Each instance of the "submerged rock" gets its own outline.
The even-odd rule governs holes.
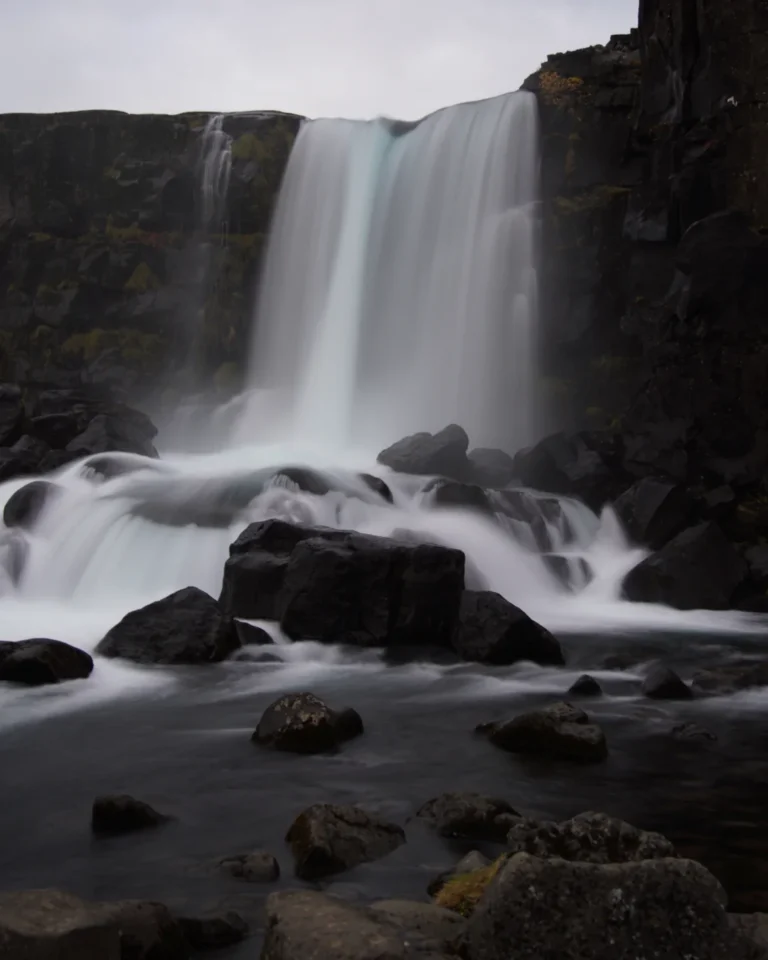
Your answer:
[[[661,665],[657,665],[651,669],[645,678],[642,685],[642,691],[645,697],[660,700],[680,700],[691,699],[693,695],[691,690],[675,672]]]
[[[712,695],[728,695],[745,690],[768,686],[768,661],[762,660],[730,664],[699,671],[694,674],[692,684],[694,690],[700,693]]]
[[[97,654],[107,657],[119,657],[142,663],[175,664],[203,664],[221,661],[235,651],[240,644],[232,619],[224,614],[216,600],[197,588],[189,587],[128,614],[107,633],[96,649]]]
[[[469,474],[469,463],[467,456],[469,440],[465,431],[457,425],[451,425],[436,434],[420,433],[404,438],[378,454],[377,461],[400,473],[420,475],[437,475],[463,481]]]
[[[349,708],[337,713],[311,693],[285,694],[266,709],[251,739],[258,744],[286,752],[305,754],[315,754],[334,750],[344,742],[364,733],[362,720],[357,712]]]
[[[598,681],[586,673],[577,679],[568,690],[568,695],[572,697],[595,697],[602,696],[603,691]]]
[[[565,662],[559,642],[551,633],[497,593],[486,591],[467,591],[462,596],[458,628],[453,638],[453,647],[465,660],[480,662],[492,665],[507,665],[522,661],[530,661],[543,665],[561,665]]]
[[[401,827],[369,814],[358,807],[326,804],[318,804],[307,809],[294,821],[286,837],[294,856],[296,875],[304,880],[313,880],[348,870],[360,864],[381,859],[405,843],[405,834]]]
[[[258,883],[275,882],[280,876],[280,868],[277,859],[272,855],[263,851],[226,858],[220,862],[221,868],[232,876],[247,882]]]
[[[19,527],[29,530],[33,527],[38,517],[48,502],[60,489],[56,484],[43,480],[37,480],[26,484],[14,493],[8,500],[3,511],[3,521],[8,528]]]
[[[641,957],[689,957],[698,960],[744,960],[755,956],[753,943],[730,926],[725,908],[726,896],[716,879],[700,864],[680,859],[658,859],[616,864],[599,864],[537,858],[521,852],[504,863],[484,893],[468,923],[463,943],[463,954],[472,960],[540,960],[544,957],[562,960],[636,960]],[[545,920],[556,916],[556,924]]]
[[[446,793],[427,802],[416,812],[416,817],[427,822],[435,828],[440,836],[479,841],[503,842],[509,830],[519,815],[507,801],[474,793]]]
[[[608,756],[608,750],[605,735],[599,726],[591,724],[587,713],[563,701],[546,708],[525,713],[509,721],[481,726],[477,731],[486,734],[494,745],[509,752],[583,763],[600,762]]]
[[[247,938],[249,933],[249,926],[240,915],[232,910],[223,915],[211,917],[197,918],[179,917],[176,922],[184,938],[191,948],[196,951],[203,950],[221,949],[241,942]],[[175,956],[168,959],[175,960]]]
[[[371,474],[364,473],[358,476],[369,488],[380,496],[382,500],[390,504],[394,502],[393,494],[390,488],[384,480]]]
[[[706,522],[684,531],[629,572],[624,581],[624,596],[631,601],[663,604],[680,609],[727,609],[738,585],[744,581],[747,571],[746,563],[715,523]]]
[[[159,826],[169,822],[171,818],[158,812],[149,805],[128,795],[100,796],[93,802],[91,824],[93,833],[116,835]]]
[[[93,670],[94,664],[92,657],[86,652],[60,641],[45,639],[30,639],[14,643],[0,643],[0,681],[17,683],[33,686],[52,684],[89,677]]]
[[[432,492],[433,503],[437,506],[458,508],[472,510],[488,516],[493,516],[494,510],[488,495],[484,489],[477,485],[446,480],[438,480],[425,489]]]

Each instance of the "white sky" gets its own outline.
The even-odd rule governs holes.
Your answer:
[[[273,109],[315,116],[369,117],[378,113],[412,120],[443,105],[513,91],[551,53],[607,41],[610,35],[636,26],[638,0],[0,0],[0,113],[107,108],[136,112],[174,113],[189,110],[227,111]]]

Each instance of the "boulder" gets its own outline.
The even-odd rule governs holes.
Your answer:
[[[1,384],[0,389],[0,447],[10,447],[22,436],[25,414],[25,409],[21,389],[15,384]]]
[[[420,475],[437,475],[459,480],[464,480],[469,474],[470,467],[467,457],[469,442],[466,432],[458,425],[451,425],[434,435],[423,432],[402,439],[380,453],[377,458],[379,462],[400,473]]]
[[[128,795],[100,796],[93,801],[91,825],[93,833],[105,835],[118,835],[156,827],[169,822],[171,818],[158,812],[149,805]]]
[[[249,646],[254,645],[258,646],[271,645],[275,644],[270,634],[264,629],[254,624],[239,620],[235,620],[234,625],[240,646]]]
[[[568,690],[568,695],[572,697],[595,697],[602,696],[603,692],[599,682],[590,675],[586,674],[577,679]]]
[[[239,640],[232,619],[224,614],[217,601],[197,588],[189,587],[126,615],[99,643],[96,652],[104,657],[120,657],[140,663],[173,664],[204,664],[223,660],[239,647]]]
[[[229,557],[225,565],[223,583],[220,601],[225,610],[233,616],[245,619],[279,620],[281,613],[281,590],[292,552],[303,540],[321,536],[329,540],[342,540],[349,535],[347,531],[297,525],[281,519],[270,519],[250,524],[230,546]]]
[[[414,946],[399,927],[394,925],[383,913],[351,904],[345,901],[311,890],[295,890],[270,894],[266,904],[266,932],[260,960],[415,960]],[[435,954],[423,960],[442,960]]]
[[[286,837],[294,856],[296,875],[304,880],[314,880],[348,870],[358,865],[383,858],[405,843],[405,834],[401,827],[369,814],[358,807],[326,804],[317,804],[304,811],[292,824]]]
[[[577,592],[581,590],[593,580],[592,570],[584,558],[576,556],[561,554],[548,553],[542,555],[541,559],[548,570],[561,584],[572,592]]]
[[[188,945],[195,951],[200,951],[225,948],[241,942],[249,936],[249,926],[240,915],[232,910],[223,915],[204,918],[193,918],[179,917],[176,921],[181,932]],[[167,960],[175,960],[174,956],[169,956]]]
[[[17,683],[33,686],[45,685],[86,678],[92,673],[94,665],[93,660],[88,653],[60,641],[44,639],[30,639],[18,642],[0,644],[0,681]]]
[[[670,736],[677,741],[684,743],[712,743],[718,740],[717,735],[695,723],[687,722],[673,726],[670,731]]]
[[[545,708],[525,713],[509,721],[480,726],[477,731],[487,735],[494,745],[509,752],[532,755],[538,757],[587,763],[603,761],[609,755],[604,733],[599,726],[590,723],[588,714],[566,702],[561,702]]]
[[[624,581],[624,596],[631,601],[663,604],[680,609],[727,609],[738,586],[744,581],[747,573],[746,563],[714,522],[705,522],[684,531],[629,572]]]
[[[687,526],[694,512],[694,503],[684,486],[652,478],[645,478],[638,481],[615,502],[614,508],[631,539],[638,544],[658,550]]]
[[[747,661],[701,670],[694,674],[692,682],[693,690],[699,693],[711,695],[728,695],[746,690],[768,686],[768,661]]]
[[[453,646],[457,653],[466,660],[480,662],[492,665],[507,665],[522,661],[530,661],[543,665],[561,665],[565,662],[559,642],[552,634],[499,594],[488,591],[467,591],[463,593],[459,615],[459,625],[453,637]]]
[[[344,742],[363,733],[363,723],[356,711],[349,709],[337,713],[311,693],[285,694],[266,709],[251,739],[258,744],[286,752],[305,754],[315,754],[334,750]]]
[[[385,481],[379,477],[365,473],[358,476],[370,489],[381,497],[381,499],[390,504],[394,502],[392,491]]]
[[[436,829],[440,836],[478,841],[503,842],[509,830],[519,815],[507,801],[483,796],[475,793],[446,793],[427,802],[416,812],[416,817],[427,822]]]
[[[438,480],[426,487],[426,491],[432,493],[432,501],[434,505],[442,507],[451,507],[475,511],[491,517],[494,515],[494,510],[486,491],[479,486],[471,484],[447,480]]]
[[[96,904],[90,903],[70,894],[55,890],[8,891],[0,894],[0,959],[7,960],[18,958],[33,960],[121,960],[122,954],[118,931],[108,915]]]
[[[316,495],[321,496],[330,492],[332,487],[327,478],[319,472],[306,467],[294,466],[287,466],[277,469],[267,483],[282,486],[289,486]]]
[[[651,699],[664,700],[681,700],[690,699],[693,695],[691,690],[679,676],[673,670],[657,664],[649,672],[643,680],[642,689],[643,695]]]
[[[449,948],[457,940],[464,927],[463,918],[451,911],[433,904],[403,900],[384,900],[373,903],[369,909],[386,920],[401,931],[407,941],[423,941],[425,949],[433,945],[436,949]]]
[[[613,438],[599,439],[587,433],[558,433],[545,438],[534,446],[518,453],[514,459],[516,474],[524,486],[547,492],[577,497],[597,511],[606,503],[614,500],[626,484],[626,476],[619,466],[621,455],[620,442]]]
[[[22,477],[30,476],[40,472],[40,458],[34,456],[28,451],[19,451],[12,448],[0,448],[0,483]]]
[[[435,897],[446,885],[449,881],[486,869],[491,865],[491,861],[483,854],[476,850],[470,852],[463,857],[450,869],[441,873],[432,880],[428,887],[428,892],[431,897]]]
[[[151,424],[106,414],[97,414],[90,422],[87,427],[66,445],[66,450],[82,457],[113,452],[128,452],[151,458],[157,458],[157,452],[151,441],[157,431]]]
[[[768,914],[761,913],[753,914],[730,914],[728,919],[733,929],[745,936],[759,948],[758,957],[762,958],[768,955]]]
[[[503,450],[488,448],[478,448],[473,450],[468,454],[470,477],[473,482],[485,487],[500,489],[511,483],[515,477],[515,464],[513,458]]]
[[[516,532],[523,534],[528,527],[531,547],[543,552],[552,551],[555,546],[551,530],[553,526],[559,533],[558,542],[572,540],[572,531],[565,515],[560,501],[552,497],[537,496],[525,490],[506,490],[495,493],[493,501],[494,508],[503,516],[514,523]]]
[[[82,418],[76,413],[55,413],[37,416],[30,421],[30,434],[43,441],[54,450],[62,450],[82,432]]]
[[[600,813],[587,812],[559,823],[519,818],[507,834],[507,843],[510,853],[527,853],[537,857],[604,864],[677,857],[673,844],[660,834],[640,830],[625,822]]]
[[[406,544],[380,537],[350,534],[343,542],[334,542],[323,538],[304,540],[292,553],[281,592],[281,627],[288,637],[365,646],[429,644],[448,646],[456,626],[464,579],[464,554],[457,550],[432,544]]]
[[[11,583],[19,584],[29,553],[29,544],[23,534],[16,530],[0,533],[0,566]]]
[[[542,960],[546,958],[568,960],[635,960],[639,957],[686,957],[698,960],[744,960],[755,956],[753,943],[730,926],[725,908],[726,895],[714,877],[700,864],[682,859],[658,859],[616,864],[599,864],[537,858],[521,852],[505,862],[486,890],[469,921],[463,943],[463,954],[470,960]]]
[[[36,480],[26,484],[13,493],[6,503],[3,512],[3,521],[8,528],[19,527],[26,529],[31,529],[44,508],[57,493],[61,490],[57,485],[45,480]]]
[[[253,853],[226,858],[220,862],[221,869],[236,878],[250,883],[263,883],[276,881],[280,876],[280,868],[277,859],[272,855],[264,851],[258,851]]]
[[[138,901],[119,901],[97,905],[104,912],[119,934],[121,960],[186,960],[190,959],[190,948],[180,925],[165,906],[161,903]]]

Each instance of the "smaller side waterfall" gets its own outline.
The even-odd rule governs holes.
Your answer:
[[[206,234],[217,233],[226,234],[226,223],[225,208],[232,167],[232,139],[223,129],[225,114],[216,114],[209,119],[203,131],[198,172],[200,187],[200,227]]]

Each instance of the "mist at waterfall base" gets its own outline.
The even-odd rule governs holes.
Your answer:
[[[363,803],[403,822],[423,801],[446,790],[473,790],[504,796],[529,815],[568,816],[590,807],[665,829],[684,844],[704,835],[724,873],[735,873],[739,858],[711,839],[721,828],[691,811],[704,793],[720,797],[721,754],[672,756],[665,735],[672,721],[696,719],[716,727],[735,771],[730,784],[743,808],[756,780],[736,769],[751,708],[761,708],[761,694],[674,705],[651,703],[638,696],[640,672],[601,669],[605,656],[633,647],[640,662],[660,655],[686,673],[696,664],[758,650],[766,629],[758,619],[735,613],[683,612],[621,600],[621,578],[644,556],[626,538],[610,508],[600,518],[576,501],[563,500],[564,523],[547,525],[553,552],[571,559],[570,583],[555,577],[523,524],[435,505],[429,478],[394,474],[376,463],[376,452],[402,435],[461,422],[475,446],[496,445],[514,451],[537,434],[533,379],[536,325],[536,116],[533,98],[518,95],[444,110],[416,126],[319,120],[305,125],[294,148],[275,218],[257,313],[250,390],[206,419],[193,407],[160,436],[161,461],[116,455],[137,469],[103,482],[83,462],[67,466],[55,479],[61,488],[27,539],[27,557],[20,582],[4,582],[0,606],[3,641],[46,635],[91,650],[124,613],[191,584],[218,596],[229,545],[250,521],[274,517],[389,536],[417,535],[464,550],[471,580],[503,595],[558,634],[570,664],[564,669],[431,662],[387,663],[382,652],[286,641],[273,624],[264,624],[276,640],[265,663],[252,650],[227,663],[198,668],[149,668],[97,657],[92,678],[34,691],[0,685],[0,756],[10,771],[0,830],[0,879],[9,887],[61,886],[91,897],[152,897],[183,906],[233,905],[252,917],[261,898],[210,868],[214,859],[264,846],[279,854],[289,886],[293,885],[281,840],[293,816],[316,801]],[[612,761],[596,772],[520,763],[471,738],[475,724],[558,697],[587,669],[602,682],[607,696],[588,707],[608,732]],[[301,758],[259,752],[249,741],[261,711],[280,693],[304,689],[361,710],[367,733],[337,756]],[[408,846],[389,858],[331,881],[332,891],[359,898],[423,895],[427,879],[454,861],[457,847],[410,829]],[[177,823],[151,835],[88,846],[88,804],[98,793],[132,793],[179,817]],[[331,493],[305,493],[279,473],[287,465],[308,465],[326,479]],[[763,812],[751,810],[729,828],[747,845],[763,834]],[[363,471],[383,477],[394,494],[390,505],[359,479]],[[219,149],[207,179],[220,185],[227,169]],[[1,505],[27,480],[0,487]],[[578,559],[586,561],[593,578],[586,583]]]

